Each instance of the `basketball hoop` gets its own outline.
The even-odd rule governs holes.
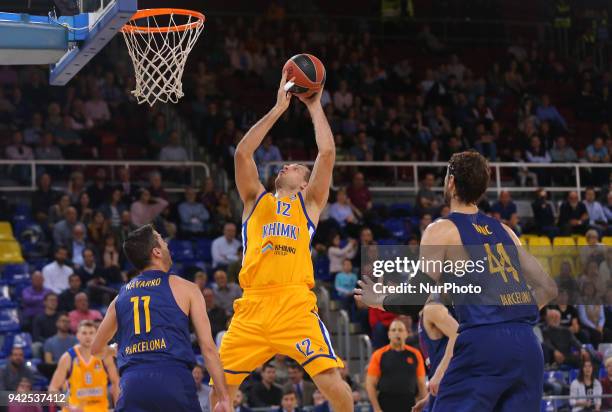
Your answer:
[[[187,58],[204,27],[205,16],[201,13],[183,9],[162,8],[138,10],[121,30],[134,66],[136,81],[136,86],[132,93],[140,104],[147,102],[151,107],[156,101],[177,103],[184,94],[182,90],[182,76]]]

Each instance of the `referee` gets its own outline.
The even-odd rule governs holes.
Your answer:
[[[417,401],[427,395],[425,380],[426,372],[423,358],[420,352],[415,348],[405,344],[408,333],[404,323],[396,319],[390,325],[388,333],[390,344],[375,351],[372,356],[368,368],[366,382],[366,389],[374,412],[403,412],[410,411]]]

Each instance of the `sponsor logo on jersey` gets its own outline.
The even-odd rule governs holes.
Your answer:
[[[294,240],[297,240],[299,236],[299,229],[296,225],[287,224],[279,222],[272,222],[263,226],[262,231],[262,239],[273,236],[278,237],[282,237]]]
[[[274,249],[274,244],[270,241],[269,240],[265,242],[261,250],[261,253],[264,254],[269,251]]]

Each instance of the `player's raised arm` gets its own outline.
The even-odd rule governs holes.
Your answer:
[[[510,228],[504,224],[502,225],[513,241],[517,248],[522,273],[527,283],[530,287],[539,309],[545,306],[557,297],[558,290],[557,285],[555,282],[543,268],[538,260],[521,246],[520,240]]]
[[[235,169],[235,178],[239,194],[244,204],[245,213],[249,213],[252,205],[256,198],[264,189],[259,179],[256,165],[254,159],[254,154],[272,127],[289,106],[291,95],[283,89],[287,81],[285,72],[283,72],[279,87],[277,94],[277,101],[274,107],[254,125],[250,129],[239,143],[236,149],[234,157]]]
[[[192,320],[200,348],[208,371],[214,383],[214,390],[223,410],[229,412],[230,408],[230,401],[225,379],[224,372],[215,343],[212,337],[211,327],[208,316],[206,312],[206,305],[202,294],[195,284],[190,289],[190,319]]]
[[[331,184],[336,153],[333,135],[321,103],[321,97],[323,88],[313,96],[309,98],[299,97],[302,102],[307,106],[313,122],[318,150],[318,154],[307,186],[305,190],[305,199],[307,208],[316,210],[309,211],[309,214],[318,217],[321,211],[326,205]]]
[[[117,321],[115,305],[116,298],[110,304],[105,316],[98,329],[91,347],[91,351],[92,355],[104,358],[108,356],[108,347],[107,345],[110,340],[115,334],[117,330]]]

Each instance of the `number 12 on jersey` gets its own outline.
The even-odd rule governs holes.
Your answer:
[[[129,299],[133,304],[134,328],[134,333],[137,335],[141,333],[140,317],[139,308],[139,301],[142,300],[143,302],[145,318],[145,332],[149,333],[151,329],[150,314],[149,306],[150,300],[150,296],[144,296],[140,297],[136,296]]]

